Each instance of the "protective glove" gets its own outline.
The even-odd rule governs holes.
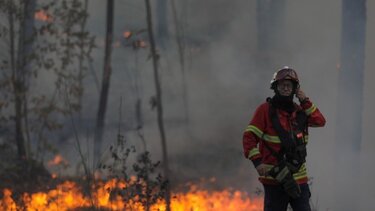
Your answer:
[[[283,188],[290,197],[294,198],[294,199],[299,197],[301,192],[300,188],[296,181],[294,179],[291,172],[288,168],[286,164],[283,162],[276,166],[271,169],[268,173],[268,175],[272,176],[274,178],[281,184]]]

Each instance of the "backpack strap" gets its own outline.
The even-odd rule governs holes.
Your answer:
[[[296,172],[301,166],[305,162],[306,152],[306,144],[304,140],[304,133],[307,132],[307,116],[304,111],[297,111],[296,121],[297,123],[296,130],[292,130],[291,132],[285,130],[282,126],[278,117],[276,108],[272,104],[271,100],[267,99],[269,105],[269,115],[271,119],[272,125],[278,135],[281,142],[281,149],[278,153],[269,146],[268,143],[264,143],[266,147],[271,153],[271,154],[277,158],[279,162],[286,161],[295,167],[293,171]]]
[[[270,101],[269,102],[269,115],[271,119],[272,125],[275,130],[277,133],[281,142],[282,150],[284,150],[286,152],[288,151],[295,146],[295,142],[294,137],[292,133],[290,133],[283,128],[279,120],[279,117],[278,117],[276,108],[274,107]]]

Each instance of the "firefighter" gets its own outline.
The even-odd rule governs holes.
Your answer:
[[[289,203],[294,211],[311,211],[309,200],[311,195],[308,184],[308,180],[306,166],[306,145],[308,142],[308,127],[323,127],[326,121],[323,115],[301,89],[299,80],[296,71],[286,66],[276,72],[271,81],[271,88],[275,94],[257,108],[250,122],[243,135],[243,148],[245,157],[251,160],[255,167],[259,175],[259,179],[264,188],[264,211],[286,211]],[[294,96],[298,99],[299,103],[294,102]]]

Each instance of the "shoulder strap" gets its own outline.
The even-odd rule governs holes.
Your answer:
[[[287,131],[282,127],[278,117],[276,109],[269,100],[269,115],[271,119],[272,125],[276,131],[281,141],[281,145],[283,150],[285,151],[289,151],[294,145],[294,137]]]
[[[307,123],[308,117],[304,111],[303,110],[299,110],[298,112],[297,110],[296,122],[297,120],[297,128],[299,131],[303,131],[308,132],[306,131],[307,129]]]
[[[284,154],[290,152],[296,145],[296,141],[294,135],[285,130],[281,125],[277,112],[276,108],[273,106],[270,98],[268,98],[267,101],[269,104],[269,115],[271,119],[272,125],[276,131],[281,141],[281,149],[278,153],[274,150],[265,142],[264,144],[266,147],[271,153],[271,154],[279,160],[279,162],[283,160],[284,158]],[[296,121],[297,121],[297,133],[301,132],[305,132],[307,127],[307,120],[308,118],[304,111],[297,111]]]

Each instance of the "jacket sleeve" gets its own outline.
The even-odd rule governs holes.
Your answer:
[[[259,150],[258,144],[260,141],[266,127],[266,117],[267,119],[265,106],[261,106],[256,109],[252,119],[246,129],[243,135],[243,148],[244,156],[252,161],[255,167],[256,167],[261,164],[262,156]]]
[[[323,115],[317,107],[307,98],[304,102],[301,103],[301,106],[305,112],[308,117],[308,126],[311,127],[322,127],[325,125],[326,121]]]

